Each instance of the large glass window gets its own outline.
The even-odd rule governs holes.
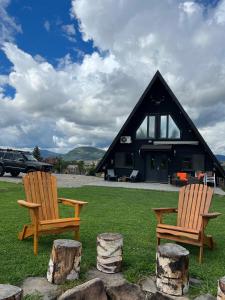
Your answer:
[[[138,139],[142,139],[155,138],[155,116],[153,115],[151,116],[146,116],[144,120],[136,132],[136,138]]]
[[[180,139],[180,131],[179,129],[170,115],[164,115],[160,116],[160,138],[167,139]]]
[[[138,129],[136,133],[136,138],[140,139],[144,139],[148,138],[147,131],[148,116],[147,118],[146,116],[144,120]]]
[[[149,116],[148,119],[148,137],[151,138],[155,138],[155,116],[153,115],[151,116]]]
[[[167,138],[167,124],[168,126],[167,121],[167,116],[161,116],[160,121],[160,138]]]
[[[133,153],[129,152],[118,152],[116,153],[115,154],[115,167],[118,168],[133,168],[134,164],[134,157]]]
[[[167,139],[180,139],[181,136],[180,131],[173,119],[170,115],[160,115],[156,114],[158,115],[150,115],[145,117],[145,118],[139,127],[136,132],[136,138],[139,139],[152,139],[156,138]]]
[[[180,137],[180,131],[176,124],[175,123],[171,116],[169,116],[168,131],[168,138],[171,139],[179,139]]]

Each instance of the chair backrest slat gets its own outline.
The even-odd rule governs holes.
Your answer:
[[[187,205],[186,214],[185,216],[184,227],[189,227],[189,222],[191,217],[192,209],[194,205],[193,201],[194,189],[194,185],[191,185],[189,191],[188,201]]]
[[[32,172],[25,175],[23,179],[26,197],[26,201],[34,203],[40,203],[41,205],[39,212],[39,220],[48,220],[55,219],[59,217],[58,213],[57,192],[56,178],[49,173],[43,172]],[[30,218],[33,218],[32,214]]]
[[[194,226],[195,214],[198,208],[198,202],[197,200],[200,186],[197,184],[191,186],[193,186],[192,204],[192,206],[190,212],[189,223],[187,225],[188,228],[194,228]]]
[[[185,227],[186,228],[195,229],[200,230],[202,223],[202,217],[199,215],[202,213],[207,213],[210,207],[212,197],[213,193],[213,189],[207,186],[199,184],[192,184],[183,187],[180,189],[178,207],[177,226]]]
[[[135,177],[136,178],[139,172],[138,170],[133,170],[130,175],[130,178]]]
[[[107,175],[110,175],[108,176],[114,177],[115,176],[115,172],[114,169],[107,169]]]
[[[189,198],[189,190],[186,185],[184,188],[183,201],[182,210],[179,210],[179,206],[178,209],[178,214],[181,214],[180,221],[180,225],[178,226],[185,227],[185,221],[188,204]]]
[[[178,226],[181,226],[181,219],[183,208],[184,203],[183,198],[184,200],[184,195],[185,187],[182,187],[180,190],[179,194],[178,207],[177,223]]]

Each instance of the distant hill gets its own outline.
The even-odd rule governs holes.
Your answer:
[[[218,155],[220,154],[216,155],[217,159],[222,162],[225,162],[225,155]]]
[[[63,159],[67,161],[78,160],[97,160],[102,158],[105,153],[105,151],[101,149],[99,149],[95,147],[78,147],[74,149],[63,155]]]
[[[44,149],[42,150],[41,148],[40,153],[41,151],[41,156],[42,158],[57,157],[63,156],[63,154],[53,152],[48,150],[44,150]]]

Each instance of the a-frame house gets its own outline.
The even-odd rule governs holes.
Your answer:
[[[117,176],[129,176],[134,169],[139,171],[139,178],[142,181],[159,182],[168,182],[168,180],[175,172],[186,172],[194,175],[196,171],[213,171],[217,177],[225,178],[225,172],[205,141],[163,78],[158,70],[136,105],[97,167],[95,172],[106,172],[107,169],[114,169]]]

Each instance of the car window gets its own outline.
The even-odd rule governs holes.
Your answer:
[[[0,158],[2,158],[4,156],[4,152],[0,152]]]
[[[13,159],[13,153],[6,152],[4,158],[5,159]]]
[[[28,161],[37,161],[35,157],[31,154],[26,154],[24,155]]]
[[[21,153],[14,153],[14,158],[13,156],[14,160],[24,159],[23,158],[23,157]]]

